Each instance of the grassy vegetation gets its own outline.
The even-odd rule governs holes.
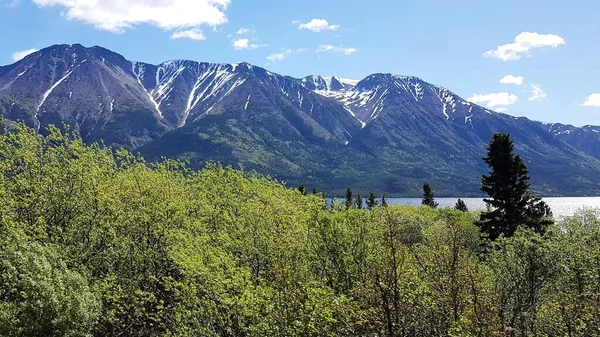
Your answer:
[[[320,196],[306,195],[272,180],[213,165],[196,172],[173,160],[151,165],[128,152],[89,146],[52,128],[46,138],[25,127],[16,126],[14,131],[0,135],[0,271],[0,336],[594,336],[600,333],[600,221],[596,212],[583,212],[549,228],[544,236],[520,228],[512,238],[499,238],[494,244],[481,240],[475,213],[425,207],[376,207],[372,210],[347,209],[341,204],[329,210]]]

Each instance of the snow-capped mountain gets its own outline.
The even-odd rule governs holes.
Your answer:
[[[442,87],[430,84],[416,77],[404,76],[389,74],[374,74],[352,85],[347,82],[343,84],[335,78],[319,78],[324,85],[318,86],[314,89],[317,93],[335,99],[345,106],[350,113],[355,116],[365,125],[378,118],[381,112],[392,106],[403,105],[412,105],[416,104],[431,107],[436,107],[447,120],[460,117],[467,121],[471,120],[474,105],[464,100]],[[308,78],[315,78],[311,76],[302,80],[306,83]]]
[[[520,152],[529,163],[535,186],[545,194],[600,194],[599,127],[577,128],[558,124],[550,125],[494,112],[469,102],[448,90],[415,77],[386,74],[373,74],[359,81],[330,76],[315,75],[299,79],[280,75],[247,63],[229,64],[204,63],[184,60],[169,61],[156,65],[130,61],[118,54],[100,47],[86,48],[80,45],[58,45],[41,50],[12,65],[0,67],[0,113],[10,121],[21,120],[42,132],[50,124],[67,124],[87,142],[100,141],[138,151],[150,158],[166,156],[189,159],[196,167],[213,160],[264,173],[295,183],[301,181],[321,189],[340,190],[348,186],[366,190],[371,188],[406,195],[418,194],[423,180],[429,180],[440,194],[474,194],[478,192],[479,177],[486,169],[481,160],[493,132],[510,132]]]
[[[593,126],[589,125],[581,127],[577,127],[570,125],[566,125],[558,123],[544,123],[550,133],[556,136],[557,138],[576,149],[594,157],[600,160],[600,126]]]
[[[301,79],[304,86],[310,90],[320,93],[325,95],[330,92],[335,92],[352,88],[359,82],[354,80],[345,79],[333,76],[312,75]]]
[[[233,105],[248,110],[253,104],[257,97],[267,96],[277,109],[288,106],[293,107],[296,121],[304,121],[309,125],[304,128],[324,139],[335,139],[341,143],[348,141],[351,134],[360,129],[360,123],[332,100],[317,94],[305,87],[300,80],[275,74],[264,69],[244,63],[236,64],[214,64],[189,61],[170,61],[157,65],[128,61],[118,54],[99,47],[86,48],[80,45],[58,45],[41,50],[12,65],[0,68],[0,112],[10,120],[22,120],[31,126],[43,130],[47,125],[67,123],[86,140],[95,141],[102,139],[109,143],[134,149],[169,131],[195,121],[207,114],[216,114]]]
[[[50,47],[30,55],[15,64],[0,68],[0,113],[10,120],[23,120],[29,125],[43,131],[47,125],[67,123],[87,141],[96,141],[103,140],[107,143],[134,148],[155,139],[170,129],[168,123],[162,119],[150,101],[144,89],[131,74],[131,63],[119,55],[99,47],[85,48],[80,45]]]

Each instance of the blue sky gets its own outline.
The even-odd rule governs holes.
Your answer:
[[[496,110],[541,121],[600,125],[600,22],[597,18],[600,8],[598,1],[528,1],[434,0],[426,1],[376,0],[367,1],[349,0],[98,0],[0,0],[0,64],[11,64],[19,52],[61,43],[80,43],[86,46],[100,45],[117,52],[132,60],[156,63],[171,59],[190,59],[199,61],[231,63],[245,61],[281,74],[298,77],[314,74],[334,75],[358,80],[376,71],[416,76],[447,88],[465,98]]]

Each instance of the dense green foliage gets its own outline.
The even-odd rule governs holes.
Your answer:
[[[488,147],[488,155],[483,159],[490,168],[490,174],[482,176],[482,191],[489,195],[491,199],[483,199],[488,207],[488,211],[482,213],[479,225],[489,239],[494,240],[503,235],[508,237],[512,236],[520,226],[531,228],[539,233],[543,233],[546,227],[552,223],[550,219],[552,215],[548,206],[539,198],[534,196],[529,192],[530,180],[527,166],[520,156],[514,154],[514,143],[508,134],[494,134]]]
[[[480,252],[481,238],[474,213],[426,207],[392,206],[361,210],[334,201],[330,210],[321,196],[307,195],[272,180],[213,165],[197,173],[169,160],[152,166],[127,152],[86,145],[51,128],[48,138],[19,126],[14,132],[0,136],[0,235],[0,335],[5,336],[592,336],[600,334],[598,320],[600,313],[600,221],[597,213],[584,212],[552,227],[543,236],[520,228],[513,237],[498,239],[484,256]]]

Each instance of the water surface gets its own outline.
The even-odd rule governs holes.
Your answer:
[[[566,216],[571,216],[578,210],[584,208],[600,208],[600,197],[560,197],[556,198],[542,198],[551,208],[556,219]],[[486,206],[482,198],[461,198],[466,204],[469,210],[485,210]],[[387,200],[390,205],[400,204],[417,206],[421,204],[421,198],[388,198]],[[436,198],[436,201],[439,203],[440,207],[454,207],[458,198]]]

